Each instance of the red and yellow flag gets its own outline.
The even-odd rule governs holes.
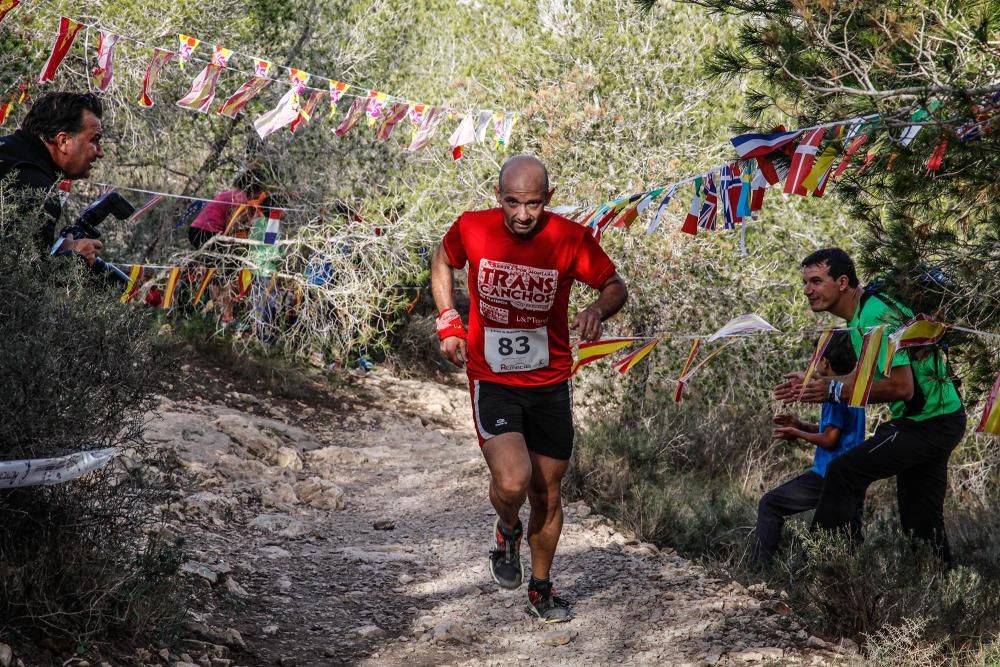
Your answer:
[[[44,66],[38,81],[40,83],[52,81],[58,68],[70,49],[82,25],[66,17],[61,17],[57,38],[50,55]]]
[[[189,59],[190,59],[194,51],[200,43],[199,39],[182,34],[178,36],[178,63],[182,70]]]
[[[174,296],[181,273],[181,269],[179,267],[175,267],[170,270],[162,298],[162,307],[165,309],[169,309],[173,306]]]
[[[575,374],[580,367],[597,361],[600,359],[616,352],[635,343],[639,339],[632,337],[626,337],[622,338],[612,338],[589,342],[580,343],[576,348],[577,358],[572,367],[571,373]]]
[[[947,332],[947,325],[935,321],[920,313],[890,335],[887,342],[887,348],[883,373],[888,376],[892,363],[893,357],[898,350],[937,343]]]
[[[645,358],[660,341],[660,339],[654,339],[628,355],[614,364],[613,368],[623,375]]]
[[[347,83],[333,80],[329,80],[329,93],[330,117],[334,116],[337,106],[347,87]]]
[[[243,109],[250,100],[269,86],[273,79],[267,78],[272,66],[271,62],[257,59],[255,69],[255,76],[250,80],[246,82],[224,102],[217,112],[222,115],[233,118]]]
[[[162,69],[174,56],[174,52],[159,48],[155,48],[149,64],[148,64],[144,78],[141,96],[138,104],[143,107],[149,108],[154,105],[154,101],[151,96],[152,92],[152,88]]]
[[[819,363],[832,337],[833,333],[833,329],[826,329],[821,333],[815,349],[809,362],[800,391],[800,397],[806,386],[814,374]]]
[[[212,268],[208,268],[203,277],[193,299],[193,305],[198,305],[216,273],[217,269],[213,267]]]
[[[0,0],[0,22],[1,24],[8,14],[10,12],[20,4],[20,0]]]
[[[133,265],[130,270],[129,280],[123,294],[120,298],[121,303],[129,303],[135,296],[138,292],[143,274],[143,267],[140,265]]]
[[[680,402],[681,400],[686,378],[702,345],[702,338],[696,338],[693,342],[690,352],[679,376],[678,384],[674,396],[674,402]]]
[[[311,120],[313,114],[320,101],[327,94],[322,91],[313,91],[307,101],[299,108],[297,117],[292,123],[289,130],[294,133]]]
[[[253,272],[248,268],[244,268],[240,270],[238,278],[238,297],[242,298],[249,292],[253,279]]]
[[[987,399],[981,420],[976,430],[979,433],[986,433],[996,435],[1000,435],[1000,402],[998,402],[998,395],[1000,395],[1000,374],[997,379]]]
[[[94,85],[100,92],[105,92],[112,81],[113,75],[113,59],[114,47],[121,38],[120,36],[103,31],[100,31],[98,42],[97,64],[92,73],[91,78]]]
[[[868,401],[878,363],[879,353],[885,334],[886,325],[880,325],[872,329],[865,335],[855,374],[854,384],[848,402],[849,407],[864,407]]]

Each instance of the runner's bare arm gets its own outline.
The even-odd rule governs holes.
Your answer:
[[[594,303],[578,313],[570,328],[579,332],[581,339],[588,341],[594,340],[600,337],[602,328],[602,322],[613,316],[620,310],[627,300],[628,292],[625,282],[618,274],[614,272],[599,289],[600,295]]]
[[[434,253],[431,265],[431,285],[433,298],[439,315],[453,309],[455,305],[453,268],[449,262],[443,244],[439,244]],[[452,363],[461,367],[465,365],[467,358],[467,341],[457,336],[450,336],[440,342],[440,349],[443,355]]]

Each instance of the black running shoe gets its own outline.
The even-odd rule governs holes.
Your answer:
[[[553,587],[550,584],[546,586],[529,587],[527,611],[547,624],[554,624],[569,621],[572,617],[569,602],[557,596]]]
[[[498,518],[494,524],[495,546],[490,552],[489,561],[490,572],[494,580],[501,587],[507,589],[516,589],[522,584],[523,572],[519,554],[519,550],[522,534],[522,525],[519,520],[513,531],[508,531],[502,527]]]

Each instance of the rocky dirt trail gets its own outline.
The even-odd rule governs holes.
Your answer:
[[[554,570],[557,588],[574,603],[575,620],[560,626],[543,626],[524,613],[526,590],[502,591],[491,581],[485,564],[493,515],[486,496],[488,472],[475,445],[465,387],[402,379],[378,369],[317,401],[299,402],[241,393],[239,386],[196,384],[176,389],[177,399],[163,398],[147,434],[179,468],[179,485],[165,530],[184,539],[185,572],[196,587],[196,606],[177,646],[140,656],[140,664],[189,663],[210,667],[242,665],[598,665],[823,664],[848,660],[848,650],[811,638],[782,602],[734,582],[720,580],[676,554],[631,540],[580,502],[567,504],[567,519]]]

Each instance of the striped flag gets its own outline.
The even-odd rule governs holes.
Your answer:
[[[38,82],[43,83],[53,80],[56,72],[72,45],[82,25],[66,17],[61,17],[56,41],[39,77]]]
[[[324,91],[313,91],[303,106],[299,109],[297,118],[291,124],[289,129],[293,133],[297,132],[299,129],[310,121],[317,106],[325,95]]]
[[[174,56],[174,52],[159,48],[155,48],[151,59],[146,71],[143,82],[142,94],[139,101],[139,105],[146,108],[150,108],[154,105],[154,101],[151,96],[153,86],[158,77],[161,70]]]
[[[232,51],[223,47],[215,46],[212,60],[193,81],[190,89],[176,104],[181,107],[204,113],[208,111],[215,96],[217,83],[223,69],[232,55]]]
[[[663,214],[673,197],[678,187],[677,185],[673,185],[667,193],[663,197],[659,205],[652,221],[647,229],[646,234],[651,234],[655,232],[659,225]],[[660,188],[653,191],[648,198],[641,201],[637,207],[637,211],[642,212],[644,209],[643,202],[651,202],[664,189]]]
[[[640,339],[633,337],[623,337],[621,338],[612,338],[589,342],[580,343],[576,348],[576,356],[577,358],[572,367],[571,374],[575,374],[580,367],[594,362],[633,344]]]
[[[151,209],[163,199],[163,195],[156,194],[151,196],[143,205],[134,211],[127,221],[129,223],[135,222],[139,217]]]
[[[174,301],[174,297],[181,274],[181,269],[178,267],[174,267],[169,272],[167,281],[165,286],[161,304],[164,309],[168,309],[172,308]]]
[[[274,245],[277,241],[280,230],[280,222],[282,215],[282,211],[277,209],[271,209],[269,213],[263,240],[265,244]]]
[[[1000,435],[1000,401],[998,401],[998,395],[1000,395],[1000,374],[998,376],[987,399],[980,422],[976,430],[979,433],[986,433],[996,435]]]
[[[300,97],[293,86],[283,96],[274,109],[267,112],[254,121],[254,127],[262,140],[277,130],[290,124],[298,118],[298,113]]]
[[[783,131],[767,134],[746,134],[733,137],[731,141],[738,155],[741,160],[766,156],[794,140],[801,134],[800,130],[788,132]]]
[[[799,396],[801,397],[802,393],[814,374],[821,359],[833,336],[833,329],[825,329],[820,335],[815,349],[811,357],[804,377]]]
[[[365,113],[369,98],[365,95],[356,97],[349,108],[344,118],[335,130],[336,137],[342,136],[351,130],[358,123]]]
[[[698,218],[698,226],[703,229],[715,230],[717,213],[718,197],[714,173],[709,173],[705,181],[704,188],[704,202]]]
[[[725,200],[724,217],[724,229],[733,229],[744,221],[738,212],[743,186],[740,169],[737,163],[733,162],[723,168],[722,178],[723,182],[721,196]]]
[[[623,375],[645,358],[660,341],[660,339],[654,339],[628,355],[614,364],[613,368]]]
[[[825,148],[816,158],[814,164],[802,183],[802,187],[811,192],[814,197],[822,197],[825,188],[826,180],[837,154],[837,149],[831,145]],[[824,187],[821,190],[821,183]]]
[[[680,374],[677,387],[675,391],[674,402],[681,402],[683,390],[685,386],[685,380],[693,365],[695,359],[702,345],[702,338],[697,338],[693,341],[691,349]]]
[[[908,348],[935,344],[940,341],[947,332],[947,325],[933,320],[922,314],[918,314],[895,331],[888,337],[883,374],[888,376],[896,351]]]
[[[218,270],[214,267],[207,269],[201,280],[192,302],[193,305],[198,305],[200,302],[205,292],[209,286],[217,271]]]
[[[812,169],[819,146],[826,132],[826,128],[819,128],[810,131],[798,145],[793,156],[790,170],[785,183],[784,193],[806,196],[807,192],[802,184],[806,177]]]
[[[255,64],[255,77],[241,85],[218,109],[217,113],[233,119],[244,108],[249,101],[269,86],[272,81],[268,76],[273,64],[266,60],[256,59]]]
[[[409,103],[396,103],[384,117],[375,134],[375,141],[384,141],[389,138],[395,126],[407,116],[409,109]]]
[[[91,77],[94,85],[100,92],[105,92],[112,81],[113,73],[113,53],[115,45],[121,38],[120,36],[103,31],[99,32],[98,46],[97,65],[94,69]]]
[[[702,206],[702,196],[703,178],[699,176],[695,179],[694,183],[695,193],[688,212],[683,223],[682,232],[692,235],[697,235],[699,213]]]
[[[134,299],[140,288],[144,270],[142,265],[132,265],[130,269],[130,275],[125,289],[120,299],[121,303],[129,303]]]
[[[863,407],[867,404],[877,368],[879,353],[884,337],[886,325],[880,325],[872,329],[865,335],[856,370],[854,384],[848,402],[849,407]]]
[[[868,141],[869,137],[867,133],[863,132],[859,129],[849,144],[845,152],[843,157],[832,175],[833,179],[839,178],[847,168],[852,159],[859,149]]]

